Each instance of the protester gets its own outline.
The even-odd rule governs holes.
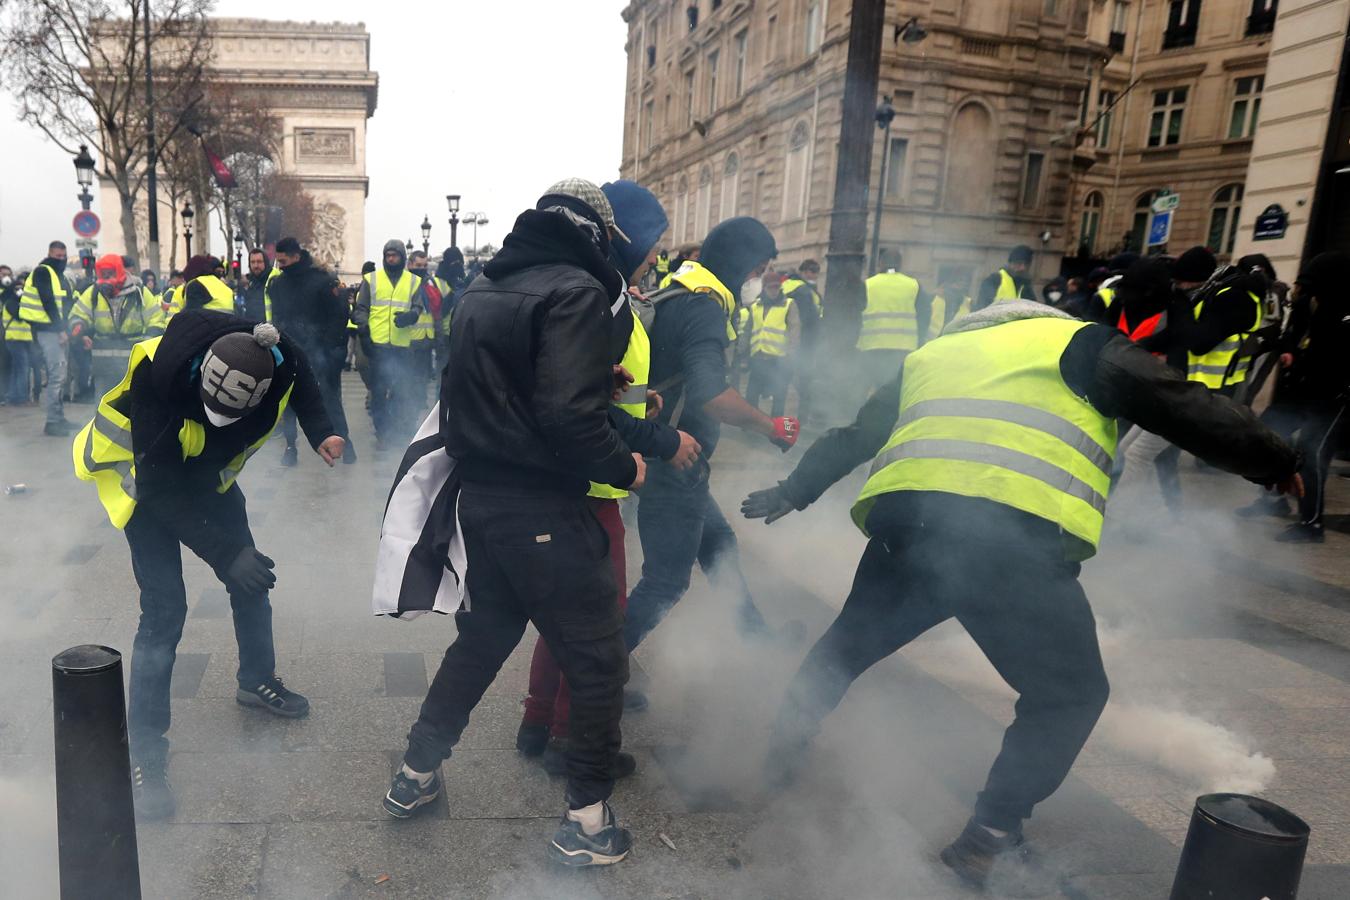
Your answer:
[[[797,417],[800,423],[805,424],[812,414],[816,399],[816,386],[818,379],[818,368],[822,360],[823,330],[823,304],[817,285],[821,271],[819,261],[808,258],[799,265],[795,274],[785,277],[782,287],[783,294],[793,301],[801,329],[801,338],[792,368],[799,399]]]
[[[973,308],[978,311],[997,301],[1018,299],[1035,300],[1035,292],[1028,274],[1034,254],[1030,247],[1023,245],[1015,246],[1009,253],[1007,264],[989,275],[981,282]]]
[[[421,278],[406,269],[407,256],[403,242],[393,238],[385,244],[382,267],[364,276],[352,315],[371,363],[370,397],[369,410],[376,431],[377,449],[384,449],[404,443],[413,433],[417,411],[417,386],[424,383],[414,375],[410,348],[413,327],[421,316],[422,306]]]
[[[28,324],[33,336],[33,344],[43,366],[43,403],[46,413],[43,433],[48,436],[68,436],[74,425],[65,418],[63,396],[67,378],[67,355],[68,333],[65,318],[65,305],[73,290],[65,277],[67,247],[60,241],[51,241],[47,256],[37,265],[25,280],[20,297],[19,319]]]
[[[783,277],[778,273],[769,271],[762,276],[762,292],[751,308],[749,378],[746,402],[758,410],[760,398],[767,395],[772,398],[771,416],[784,416],[788,390],[794,367],[798,363],[803,329],[801,324],[805,316],[799,312],[799,304],[782,293]]]
[[[248,270],[243,281],[241,293],[242,301],[240,315],[244,318],[257,322],[270,320],[272,316],[271,303],[267,290],[269,284],[276,271],[268,262],[265,252],[260,248],[255,248],[248,253]]]
[[[83,291],[72,308],[69,319],[72,344],[91,354],[89,393],[102,393],[117,383],[126,371],[132,344],[145,338],[162,334],[166,324],[163,312],[157,300],[117,255],[108,254],[98,259],[95,267],[96,281]]]
[[[0,265],[0,332],[3,336],[7,364],[4,400],[7,406],[20,406],[30,404],[32,395],[31,382],[33,333],[29,324],[19,317],[20,297],[19,288],[11,268],[6,265]]]

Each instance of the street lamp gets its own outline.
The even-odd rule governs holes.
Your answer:
[[[411,254],[414,248],[414,245],[410,237],[406,242],[405,247],[406,253]]]
[[[185,201],[185,204],[181,212],[185,236],[186,254],[186,259],[190,260],[192,256],[192,224],[194,216],[194,212],[189,201]]]
[[[875,113],[876,126],[883,131],[883,137],[880,179],[877,191],[876,209],[873,223],[871,269],[874,274],[878,270],[879,254],[879,236],[883,207],[883,201],[886,190],[887,169],[889,153],[889,135],[892,122],[896,114],[892,104],[891,98],[888,96],[883,98]]]
[[[428,216],[424,214],[424,220],[421,226],[421,231],[423,239],[423,252],[429,254],[430,238],[432,227]]]
[[[81,192],[78,196],[84,210],[89,210],[92,199],[89,188],[92,184],[94,176],[95,162],[88,150],[87,145],[81,144],[79,153],[75,156],[73,161],[77,175],[77,181],[81,188]]]
[[[245,244],[245,238],[241,231],[235,231],[233,237],[235,256],[236,270],[241,280],[243,276],[242,267],[242,257]]]
[[[486,213],[480,212],[469,212],[463,220],[465,224],[474,225],[472,250],[475,261],[478,257],[477,227],[481,225],[485,226],[490,223]]]
[[[902,41],[907,44],[914,45],[919,43],[926,39],[928,32],[919,22],[917,17],[911,17],[908,21],[895,27],[893,42]]]
[[[457,248],[457,227],[459,223],[458,213],[460,206],[461,196],[452,194],[446,196],[447,203],[449,211],[449,223],[451,231],[451,237],[450,244],[452,248]]]

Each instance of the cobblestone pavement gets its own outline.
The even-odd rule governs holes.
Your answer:
[[[698,574],[689,595],[637,656],[633,679],[651,689],[652,709],[624,719],[625,740],[641,769],[617,787],[614,803],[639,841],[630,860],[608,872],[558,873],[547,868],[542,851],[561,811],[563,785],[513,750],[533,634],[522,643],[484,699],[445,774],[445,796],[420,820],[394,823],[378,806],[427,683],[455,629],[445,616],[400,623],[369,615],[369,589],[380,514],[398,454],[376,454],[354,375],[345,384],[361,462],[329,471],[309,452],[296,469],[281,469],[279,440],[257,455],[242,479],[259,548],[277,560],[279,581],[273,597],[280,675],[313,700],[309,719],[284,722],[234,704],[236,651],[225,592],[202,563],[185,553],[190,610],[175,672],[171,772],[180,805],[174,822],[139,829],[146,897],[709,898],[940,898],[969,896],[935,860],[936,851],[961,827],[1011,713],[1013,697],[958,627],[942,626],[861,678],[815,744],[810,770],[795,788],[772,796],[758,787],[767,724],[807,644],[788,640],[748,646],[736,639],[726,605]],[[1065,785],[1026,827],[1063,873],[1067,897],[1154,898],[1167,895],[1195,795],[1220,788],[1255,792],[1288,806],[1313,826],[1301,898],[1350,897],[1350,540],[1350,484],[1332,478],[1328,540],[1322,547],[1272,543],[1279,522],[1232,517],[1254,490],[1237,478],[1195,468],[1185,459],[1186,517],[1117,526],[1083,576],[1099,619],[1113,695],[1107,712]],[[69,441],[41,437],[37,410],[0,408],[0,483],[26,482],[28,493],[0,499],[0,897],[56,896],[49,657],[68,646],[94,641],[129,653],[137,619],[137,596],[123,538],[105,521],[92,488],[72,478]],[[742,523],[743,564],[756,595],[773,623],[800,622],[809,643],[824,629],[845,594],[863,541],[846,519],[852,481],[835,488],[817,507],[772,526]],[[746,489],[773,484],[796,459],[730,435],[715,456],[714,486],[730,514]],[[628,541],[633,582],[640,562],[635,532]],[[88,418],[90,406],[72,406],[71,419]]]

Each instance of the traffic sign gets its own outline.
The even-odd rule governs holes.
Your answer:
[[[80,249],[88,249],[90,250],[97,249],[98,245],[98,241],[91,238],[80,238],[75,241],[76,247]]]
[[[83,210],[75,214],[72,224],[73,230],[83,238],[92,238],[99,233],[101,226],[100,218],[93,212],[89,210]]]
[[[1154,215],[1151,221],[1147,241],[1148,247],[1166,244],[1169,239],[1173,212],[1169,210]]]
[[[1258,241],[1279,239],[1285,236],[1288,225],[1288,214],[1280,204],[1273,204],[1266,207],[1255,221],[1253,239]]]
[[[1180,200],[1180,195],[1169,190],[1165,189],[1159,191],[1153,200],[1151,206],[1153,213],[1162,213],[1169,212],[1178,208]]]

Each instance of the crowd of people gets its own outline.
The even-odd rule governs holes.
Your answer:
[[[574,178],[553,184],[516,220],[500,251],[472,280],[452,248],[437,263],[393,240],[354,286],[344,286],[291,238],[250,254],[247,275],[230,284],[218,259],[194,256],[159,296],[130,261],[103,256],[82,291],[64,277],[65,247],[56,242],[5,307],[5,328],[28,326],[34,353],[15,352],[24,403],[42,385],[47,434],[69,434],[61,402],[72,347],[93,352],[97,407],[75,437],[75,467],[127,538],[143,611],[132,657],[128,719],[138,815],[164,819],[176,808],[168,777],[169,679],[187,613],[180,544],[208,563],[229,593],[239,642],[238,703],[288,718],[308,715],[308,700],[277,677],[269,601],[276,562],[255,548],[237,475],[279,426],[287,439],[281,463],[296,465],[299,429],[326,464],[356,461],[340,393],[344,367],[361,370],[377,441],[405,452],[388,505],[375,578],[397,596],[376,598],[377,613],[455,612],[457,632],[427,693],[382,806],[395,818],[411,817],[441,794],[440,769],[528,623],[538,630],[516,749],[566,779],[565,810],[546,852],[566,867],[620,863],[634,844],[608,800],[637,760],[622,751],[621,719],[650,705],[644,693],[627,687],[629,656],[687,593],[696,563],[731,604],[745,640],[784,638],[756,603],[739,561],[737,536],[711,489],[713,457],[726,425],[788,453],[824,387],[830,303],[820,293],[817,260],[779,267],[775,235],[754,217],[729,218],[674,254],[656,247],[669,222],[656,196],[632,181],[597,184]],[[1259,256],[1223,268],[1203,247],[1173,258],[1120,256],[1085,280],[1050,282],[1038,300],[1031,281],[1032,251],[1020,246],[974,290],[953,275],[931,292],[906,272],[898,252],[879,257],[848,371],[868,392],[853,423],[824,431],[785,480],[747,496],[741,514],[770,523],[808,506],[862,463],[872,464],[851,518],[870,540],[840,615],[805,657],[774,723],[767,774],[774,785],[794,779],[822,722],[861,673],[942,620],[957,618],[1021,698],[969,823],[941,857],[966,882],[1004,891],[1044,879],[1021,826],[1064,779],[1101,713],[1109,689],[1078,567],[1098,549],[1108,495],[1134,455],[1172,476],[1181,450],[1263,486],[1253,512],[1279,512],[1292,494],[1302,514],[1289,539],[1321,539],[1323,487],[1345,404],[1345,315],[1336,288],[1350,272],[1346,254],[1317,256],[1287,291]],[[634,492],[642,575],[628,591],[623,503]],[[1279,374],[1266,426],[1250,411],[1251,400],[1272,371]],[[1162,476],[1163,502],[1175,502],[1176,479]],[[424,460],[444,462],[429,480]]]

